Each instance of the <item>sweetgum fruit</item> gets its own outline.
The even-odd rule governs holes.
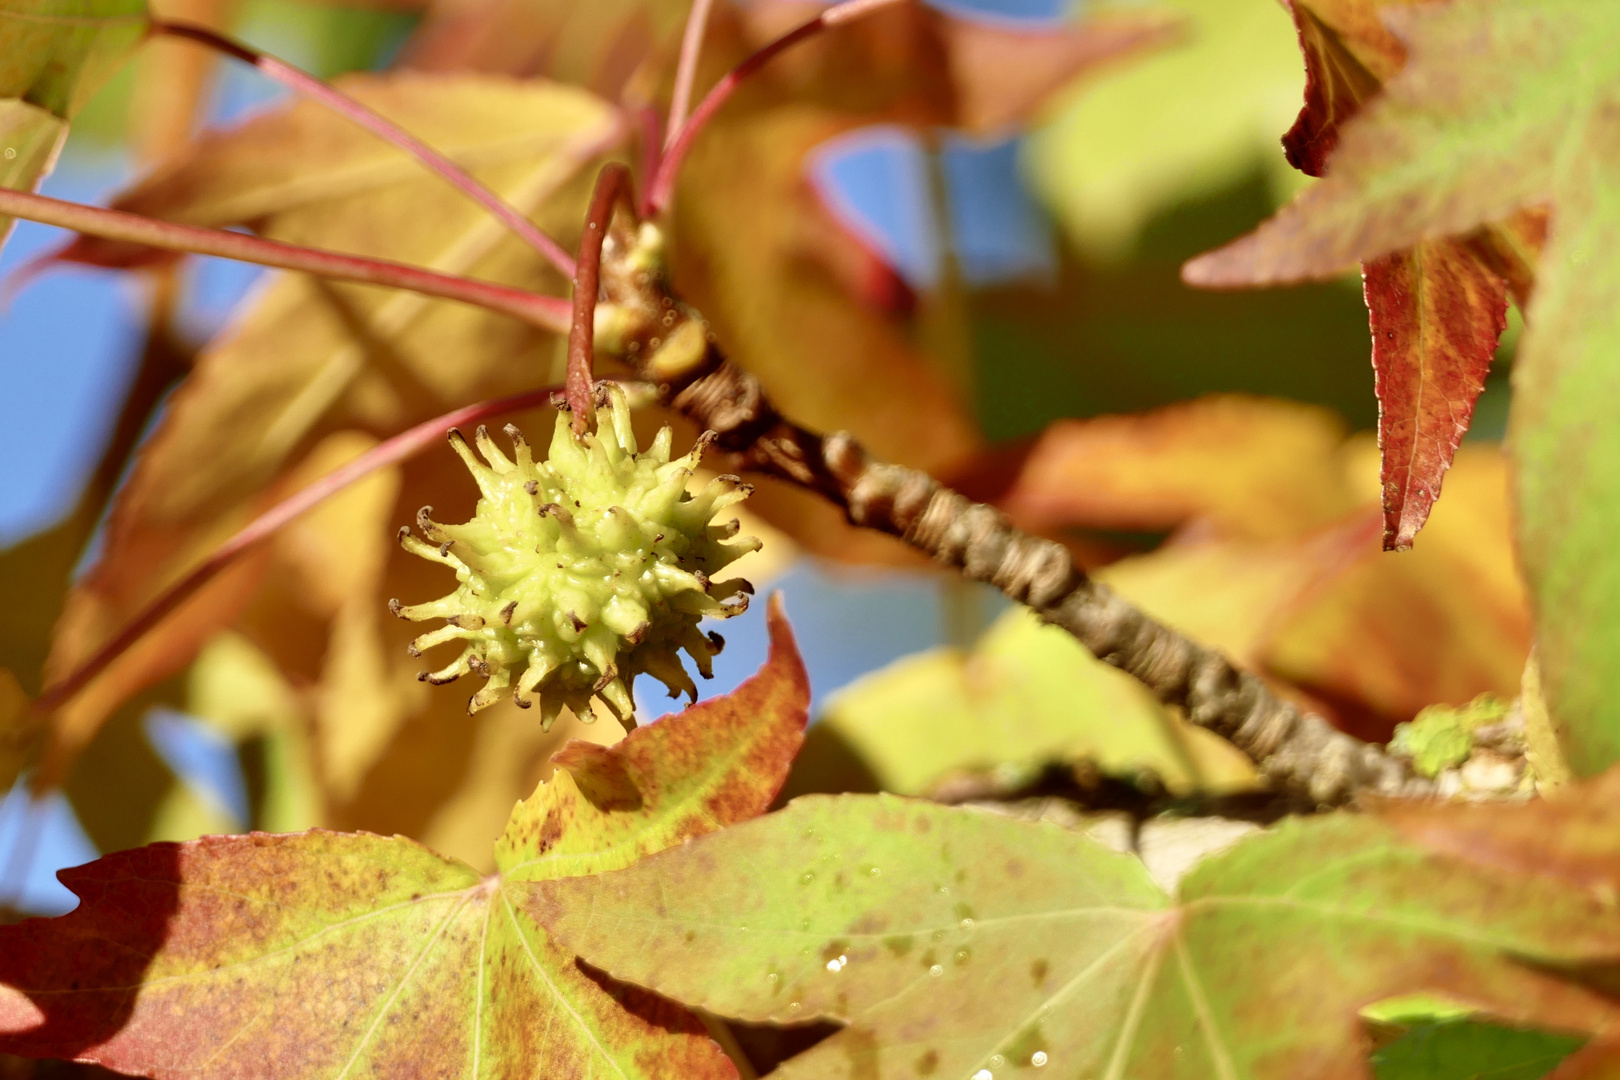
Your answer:
[[[421,538],[404,528],[399,537],[406,550],[454,569],[459,587],[438,601],[407,606],[391,601],[393,613],[410,620],[444,619],[446,624],[415,639],[412,654],[456,642],[462,650],[452,663],[418,677],[438,685],[472,672],[487,679],[468,704],[473,713],[510,694],[521,708],[539,702],[543,726],[549,727],[564,706],[589,722],[593,700],[627,724],[634,714],[631,687],[637,675],[650,673],[676,695],[698,696],[680,655],[684,650],[706,679],[724,641],[697,628],[704,617],[729,617],[745,610],[752,587],[740,577],[716,582],[712,575],[760,545],[755,537],[738,537],[739,523],[710,524],[716,513],[742,500],[752,489],[733,475],[719,476],[694,494],[687,487],[708,440],[700,440],[687,455],[671,460],[672,432],[665,426],[644,453],[638,451],[625,394],[611,387],[594,431],[576,439],[566,414],[559,414],[546,460],[536,462],[520,431],[508,425],[515,457],[503,455],[481,426],[475,435],[481,462],[457,431],[450,438],[482,492],[473,519],[461,525],[434,522],[427,506],[416,517]]]

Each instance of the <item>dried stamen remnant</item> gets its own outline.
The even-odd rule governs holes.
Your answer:
[[[473,672],[488,680],[468,703],[472,713],[509,694],[524,708],[540,700],[542,724],[549,727],[564,706],[589,721],[594,698],[622,722],[634,715],[630,686],[642,672],[661,680],[673,695],[697,691],[679,655],[683,648],[706,678],[721,639],[698,631],[701,618],[734,616],[746,609],[751,586],[742,579],[713,580],[718,571],[759,546],[757,538],[736,536],[737,523],[710,524],[716,513],[744,499],[751,489],[734,476],[720,476],[694,494],[686,489],[707,441],[671,461],[672,432],[664,427],[646,452],[638,452],[624,393],[615,387],[598,415],[597,430],[575,439],[566,415],[559,415],[547,459],[537,462],[520,432],[508,426],[514,455],[509,459],[480,427],[475,439],[482,461],[455,431],[450,438],[482,492],[472,521],[457,526],[435,522],[426,507],[416,518],[421,537],[402,529],[400,542],[410,552],[453,568],[460,583],[452,594],[431,603],[390,606],[402,619],[447,621],[413,642],[413,652],[452,642],[463,642],[460,656],[420,678],[439,684]]]

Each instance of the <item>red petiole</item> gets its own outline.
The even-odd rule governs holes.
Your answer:
[[[173,223],[126,212],[90,206],[0,187],[0,214],[70,229],[90,235],[166,249],[233,259],[282,269],[300,271],[335,280],[394,287],[484,307],[559,333],[566,331],[569,307],[566,301],[507,286],[422,269],[412,265],[291,245],[232,231]]]

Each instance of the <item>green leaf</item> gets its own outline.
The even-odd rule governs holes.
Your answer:
[[[146,30],[146,12],[143,0],[0,0],[0,187],[31,191],[50,170],[67,132],[67,122],[106,81]],[[11,218],[0,217],[0,245],[9,233]]]
[[[1075,93],[1035,136],[1030,164],[1033,181],[1081,249],[1094,259],[1118,256],[1134,246],[1144,225],[1163,211],[1192,198],[1220,192],[1261,166],[1273,191],[1290,192],[1298,181],[1277,150],[1276,137],[1297,112],[1302,81],[1294,35],[1272,0],[1169,0],[1161,8],[1186,18],[1185,43],[1139,62]],[[1137,5],[1116,3],[1112,7],[1127,12]],[[1090,9],[1106,13],[1108,4]]]
[[[1620,943],[1620,927],[1583,892],[1546,879],[1520,878],[1427,854],[1375,819],[1345,816],[1290,821],[1205,863],[1184,881],[1174,904],[1151,881],[1139,862],[1059,828],[885,796],[808,796],[769,816],[657,855],[619,874],[542,883],[534,888],[525,909],[591,964],[686,1003],[745,1020],[785,1021],[827,1017],[848,1023],[842,1032],[784,1066],[780,1076],[960,1080],[1055,1075],[1104,1077],[1279,1078],[1363,1075],[1365,1049],[1355,1010],[1364,1004],[1419,989],[1462,998],[1511,1021],[1592,1032],[1620,1011],[1616,1003],[1546,970],[1612,956]]]
[[[20,98],[66,120],[71,118],[113,73],[146,31],[147,15],[144,0],[0,0],[0,98]]]
[[[1620,525],[1620,425],[1608,404],[1620,399],[1620,123],[1612,115],[1576,147],[1556,201],[1556,215],[1515,368],[1510,438],[1514,456],[1520,552],[1534,597],[1542,689],[1563,738],[1565,755],[1575,774],[1591,776],[1620,760],[1620,698],[1614,694],[1613,675],[1620,663],[1620,555],[1613,542]],[[1620,19],[1616,19],[1613,47],[1620,54]]]
[[[1452,1020],[1442,1023],[1418,1024],[1373,1054],[1370,1060],[1377,1080],[1539,1080],[1586,1041],[1583,1037],[1551,1032],[1515,1029],[1473,1020]]]
[[[1327,177],[1255,233],[1187,264],[1187,279],[1212,286],[1287,281],[1330,275],[1356,259],[1370,259],[1429,238],[1466,233],[1526,205],[1550,201],[1555,212],[1516,362],[1512,426],[1521,553],[1535,599],[1545,693],[1574,771],[1589,776],[1620,759],[1620,700],[1612,692],[1611,675],[1620,659],[1620,561],[1611,542],[1620,520],[1620,433],[1609,406],[1620,393],[1620,75],[1620,9],[1605,0],[1483,0],[1386,12],[1410,52],[1407,67],[1345,129]]]
[[[541,879],[626,867],[647,853],[759,814],[779,789],[807,721],[808,683],[779,606],[772,604],[772,655],[763,670],[735,691],[638,730],[610,750],[573,744],[559,755],[557,776],[516,809],[496,852],[500,872],[487,878],[406,838],[324,832],[207,838],[125,852],[62,874],[83,902],[70,916],[0,928],[0,1053],[79,1058],[150,1076],[351,1077],[356,1075],[690,1077],[730,1080],[737,1074],[699,1018],[669,1002],[612,982],[583,966],[520,911],[528,888]]]
[[[51,169],[67,133],[67,122],[45,110],[16,98],[0,98],[0,187],[16,190],[32,190]],[[13,222],[12,218],[0,214],[0,246],[5,242]]]
[[[907,658],[862,679],[837,695],[821,722],[856,751],[883,790],[901,794],[927,795],[952,774],[1010,766],[1033,770],[1050,761],[1091,760],[1109,773],[1151,769],[1174,791],[1241,786],[1252,773],[1230,747],[1174,717],[1130,677],[1096,660],[1066,632],[1042,624],[1020,607],[1005,614],[969,653],[945,648]]]

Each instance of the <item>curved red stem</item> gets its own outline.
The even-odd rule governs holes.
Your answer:
[[[317,275],[325,278],[406,289],[427,295],[464,302],[506,314],[559,333],[566,327],[566,301],[503,285],[424,270],[412,265],[291,245],[238,232],[168,222],[122,211],[84,205],[25,192],[0,188],[0,214],[57,226],[90,235],[171,250],[214,256]]]
[[[744,81],[783,51],[821,32],[855,20],[876,11],[908,0],[845,0],[828,8],[819,15],[761,48],[740,63],[711,89],[681,127],[675,129],[673,117],[665,154],[647,196],[648,216],[653,216],[667,208],[681,164],[701,130]]]
[[[566,389],[575,435],[583,434],[591,414],[593,399],[594,320],[600,284],[600,267],[603,247],[616,205],[622,200],[633,217],[635,213],[629,170],[621,163],[609,163],[599,173],[581,240],[574,278],[572,321],[569,332]]]

